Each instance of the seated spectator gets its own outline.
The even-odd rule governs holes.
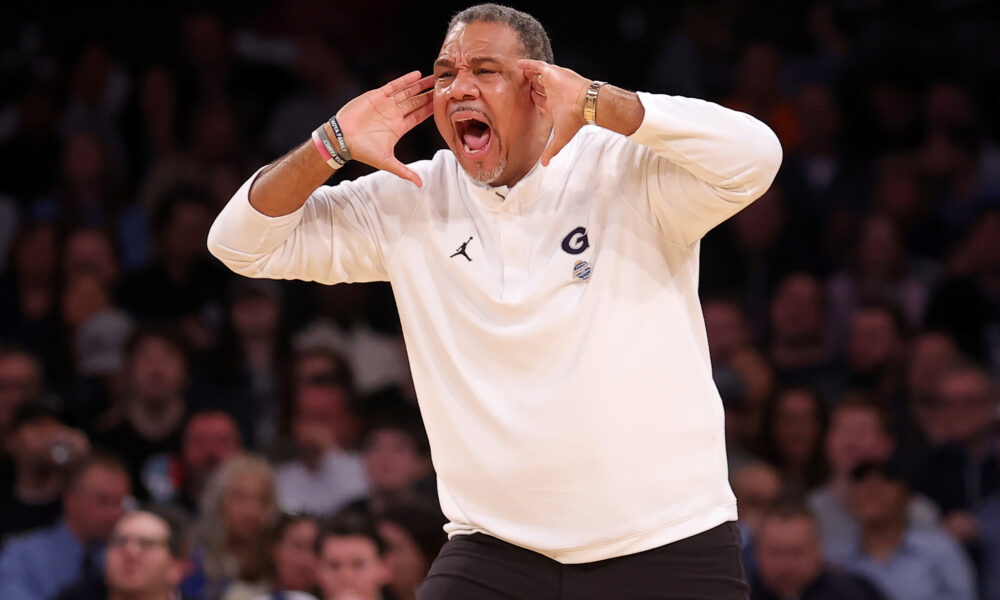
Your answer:
[[[357,418],[350,407],[349,391],[339,384],[331,383],[311,383],[297,389],[292,426],[298,454],[295,459],[284,464],[278,469],[277,478],[279,501],[283,510],[294,512],[303,511],[319,515],[332,515],[348,502],[367,493],[368,483],[362,460],[357,454],[345,450],[340,438],[343,431],[340,421]]]
[[[309,592],[315,588],[316,554],[315,546],[320,524],[314,517],[304,514],[285,514],[281,516],[273,529],[270,554],[273,567],[272,572],[267,582],[256,585],[238,581],[228,587],[223,600],[316,600]]]
[[[827,466],[824,459],[822,446],[826,428],[827,411],[824,403],[812,388],[792,387],[781,391],[770,400],[764,412],[760,446],[763,458],[777,467],[790,493],[803,493],[816,487],[826,479]]]
[[[763,517],[779,498],[783,490],[782,482],[778,471],[768,463],[762,461],[746,462],[734,471],[731,480],[732,489],[737,499],[738,511],[738,525],[740,529],[743,546],[744,568],[748,577],[756,571],[755,540],[757,531]]]
[[[862,395],[847,395],[832,411],[829,430],[825,443],[826,455],[832,470],[831,476],[827,483],[810,494],[807,501],[815,515],[820,530],[825,552],[829,557],[830,550],[849,544],[858,538],[860,527],[848,507],[847,498],[852,471],[861,463],[867,461],[887,461],[893,453],[894,443],[889,427],[888,416]],[[909,524],[916,528],[936,527],[940,516],[937,507],[923,495],[912,494],[907,509]]]
[[[156,503],[174,503],[193,513],[197,513],[199,503],[207,483],[217,468],[228,459],[243,450],[241,439],[234,419],[228,414],[219,410],[206,409],[196,412],[189,418],[182,435],[181,448],[178,454],[167,459],[166,469],[155,478],[155,484],[148,490]]]
[[[907,512],[910,500],[909,488],[898,466],[891,462],[864,462],[852,471],[848,497],[851,510],[861,527],[859,539],[832,552],[831,560],[849,571],[870,578],[890,600],[973,600],[976,596],[975,577],[971,562],[959,545],[941,530],[915,528],[908,523]]]
[[[845,374],[835,355],[830,333],[828,310],[822,284],[815,276],[804,272],[794,272],[783,278],[775,288],[769,308],[769,331],[768,354],[775,369],[778,380],[786,385],[805,386],[813,388],[825,399],[837,398],[846,388]]]
[[[80,580],[60,593],[56,600],[157,600],[174,598],[180,593],[178,588],[187,565],[189,548],[187,516],[170,506],[148,508],[127,513],[118,520],[108,541],[104,572],[91,580]]]
[[[27,401],[40,398],[44,391],[44,384],[41,363],[31,354],[16,348],[0,348],[0,439],[7,439],[16,408]],[[0,489],[9,488],[13,483],[13,466],[4,444],[0,444]]]
[[[62,512],[62,499],[69,473],[91,450],[84,432],[65,426],[51,407],[40,401],[32,401],[18,407],[8,434],[3,440],[15,463],[15,481],[9,489],[0,489],[0,543],[10,535],[49,525],[58,520]]]
[[[988,495],[1000,491],[1000,451],[996,445],[998,394],[998,388],[987,373],[975,367],[963,366],[948,371],[940,381],[935,412],[943,443],[932,450],[921,466],[915,485],[941,508],[945,528],[961,542],[972,541],[978,534],[978,524],[972,512]]]
[[[245,454],[232,457],[215,472],[207,485],[202,501],[197,541],[192,557],[194,567],[182,584],[184,594],[195,600],[218,600],[235,580],[256,585],[262,584],[266,576],[269,559],[268,536],[278,514],[273,470],[267,461],[256,455]]]
[[[379,514],[376,520],[377,530],[386,544],[385,562],[390,572],[389,589],[398,600],[415,600],[433,561],[448,538],[443,528],[447,520],[436,507],[412,503],[390,505]]]
[[[368,518],[361,513],[346,511],[337,515],[322,527],[316,543],[318,558],[316,577],[324,600],[396,600],[385,587],[390,580],[391,574],[386,562],[386,544]]]
[[[70,477],[63,499],[63,519],[53,526],[10,540],[0,555],[0,598],[23,600],[51,600],[65,587],[89,574],[99,573],[103,562],[105,545],[115,524],[124,512],[124,503],[130,491],[127,469],[120,459],[96,452],[80,465]]]
[[[757,535],[756,561],[758,565],[758,572],[750,578],[751,600],[884,600],[884,596],[869,582],[859,577],[833,570],[824,565],[821,549],[819,530],[815,518],[805,506],[797,504],[780,504],[765,512],[762,516]]]
[[[435,476],[431,462],[429,444],[418,412],[398,407],[390,412],[375,418],[364,438],[362,455],[370,487],[367,496],[351,504],[352,508],[366,510],[372,515],[392,504],[401,501],[425,502],[433,506],[438,506]]]
[[[148,497],[150,489],[160,485],[155,478],[166,476],[170,456],[179,450],[184,423],[189,410],[186,395],[189,382],[188,361],[181,343],[170,331],[148,328],[136,332],[127,345],[127,362],[121,397],[108,416],[110,422],[98,427],[94,437],[94,445],[116,451],[128,450],[124,457],[140,497]]]

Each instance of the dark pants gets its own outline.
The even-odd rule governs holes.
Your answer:
[[[747,600],[749,591],[743,571],[740,532],[734,523],[728,522],[697,535],[646,551],[591,563],[564,565],[539,554],[482,534],[456,536],[447,542],[434,562],[418,596],[418,600],[663,600],[674,599]]]

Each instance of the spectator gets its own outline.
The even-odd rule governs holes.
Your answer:
[[[937,446],[945,442],[945,435],[941,428],[936,415],[936,407],[938,391],[942,377],[962,362],[962,357],[953,339],[943,332],[929,331],[916,336],[911,343],[906,375],[906,392],[910,406],[910,419],[914,430],[906,430],[897,433],[908,436],[910,454],[924,451],[929,446]]]
[[[783,491],[783,483],[777,470],[768,463],[760,461],[746,463],[734,470],[730,480],[738,505],[739,524],[743,546],[743,555],[745,571],[749,579],[757,571],[756,556],[756,536],[763,517],[779,499]]]
[[[852,388],[866,391],[875,402],[885,407],[901,420],[905,419],[906,408],[901,393],[904,369],[906,329],[899,311],[893,305],[870,301],[856,308],[849,316],[845,356]]]
[[[404,408],[398,408],[391,414],[376,418],[365,435],[362,455],[370,488],[366,496],[351,505],[355,508],[367,508],[369,514],[376,514],[389,505],[402,501],[428,502],[437,507],[437,492],[429,445],[419,414],[414,414]]]
[[[61,500],[66,488],[67,476],[89,452],[91,446],[82,431],[70,428],[62,423],[54,409],[39,401],[32,401],[17,407],[9,433],[4,439],[9,453],[14,458],[15,478],[11,488],[0,490],[0,544],[10,535],[49,525],[58,520],[62,512]]]
[[[376,521],[377,531],[386,544],[385,561],[390,573],[389,588],[397,600],[416,600],[418,592],[429,570],[432,561],[437,556],[447,537],[444,531],[446,520],[437,508],[422,504],[406,503],[392,505],[381,512]]]
[[[0,439],[6,440],[11,433],[10,429],[17,408],[29,400],[39,399],[44,393],[44,383],[41,364],[34,356],[20,349],[0,347]],[[6,443],[0,449],[0,486],[6,488],[13,484],[13,467],[7,452]]]
[[[118,520],[108,541],[104,572],[90,580],[80,580],[59,594],[57,600],[158,600],[176,597],[185,570],[190,549],[187,518],[185,514],[169,506],[147,508],[127,513]]]
[[[815,519],[805,506],[794,504],[781,504],[766,512],[762,516],[757,538],[756,556],[759,572],[751,581],[751,600],[884,600],[884,596],[870,583],[864,579],[830,569],[824,565],[821,549],[819,529]]]
[[[862,463],[868,461],[884,462],[894,453],[894,443],[887,415],[862,394],[846,395],[831,413],[830,426],[825,442],[825,451],[832,472],[829,481],[809,495],[808,503],[814,514],[823,540],[824,553],[828,556],[836,549],[855,542],[860,534],[860,527],[848,506],[851,472]],[[908,524],[916,529],[936,527],[940,516],[937,507],[921,494],[912,494],[907,507]]]
[[[319,523],[317,519],[305,514],[286,514],[281,516],[273,528],[270,553],[273,567],[271,576],[265,584],[255,585],[238,581],[227,588],[223,600],[316,600],[309,592],[314,589],[316,581],[316,540],[319,530]]]
[[[800,271],[787,276],[779,282],[772,296],[769,311],[770,323],[769,356],[774,366],[778,380],[787,385],[808,385],[814,388],[825,398],[837,398],[845,386],[843,370],[837,363],[829,335],[828,311],[822,285],[815,276]]]
[[[14,539],[7,543],[0,555],[0,598],[23,600],[51,600],[66,586],[77,580],[99,572],[103,562],[105,545],[114,525],[124,512],[124,503],[129,494],[130,486],[126,467],[117,457],[95,453],[79,466],[70,478],[63,499],[63,519],[54,525]]]
[[[205,242],[211,218],[207,193],[200,188],[176,187],[167,191],[154,210],[151,218],[156,247],[155,258],[150,265],[127,276],[123,282],[121,298],[123,307],[139,319],[148,321],[165,320],[177,324],[186,343],[196,350],[204,351],[214,346],[222,308],[222,301],[228,276],[209,260]]]
[[[792,387],[781,391],[771,400],[764,413],[761,447],[763,458],[777,467],[791,493],[804,493],[825,481],[827,470],[822,447],[827,425],[827,409],[817,394],[807,387]]]
[[[386,544],[368,518],[360,513],[348,511],[337,515],[321,529],[316,545],[318,557],[317,579],[323,600],[395,600],[385,588],[390,580],[391,573],[386,563]]]
[[[910,500],[909,488],[898,467],[891,462],[864,462],[852,471],[849,494],[849,507],[862,528],[858,540],[834,551],[830,559],[852,572],[870,578],[890,600],[935,600],[945,598],[952,600],[971,600],[976,597],[974,572],[969,559],[953,539],[940,530],[915,528],[908,523],[907,513]]]
[[[152,328],[146,328],[135,333],[126,346],[127,361],[122,396],[113,407],[107,419],[111,424],[98,423],[94,444],[111,450],[128,449],[124,456],[140,497],[147,497],[153,489],[163,485],[156,479],[168,476],[169,456],[179,452],[182,431],[189,409],[186,396],[189,384],[188,362],[180,341],[169,331]]]
[[[998,393],[998,387],[987,374],[978,368],[966,366],[950,370],[940,382],[936,413],[944,443],[932,451],[920,469],[916,487],[937,503],[944,515],[943,522],[950,533],[963,543],[978,536],[978,522],[971,513],[987,496],[1000,490],[1000,453],[996,444]]]
[[[266,577],[269,559],[268,537],[278,514],[273,470],[267,461],[256,455],[245,454],[232,457],[217,470],[210,480],[203,494],[197,544],[193,553],[194,568],[181,585],[185,594],[196,600],[217,600],[222,598],[228,587],[236,580],[255,585],[262,584]]]
[[[295,412],[293,420],[293,433],[299,456],[279,467],[277,476],[279,500],[283,509],[289,511],[304,511],[319,515],[331,515],[352,500],[368,492],[368,484],[363,462],[355,453],[345,450],[342,440],[344,431],[343,422],[357,420],[349,404],[348,392],[343,386],[331,383],[308,384],[298,390],[295,399]]]

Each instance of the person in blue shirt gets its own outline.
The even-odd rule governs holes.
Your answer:
[[[910,490],[898,465],[891,461],[862,463],[852,471],[847,504],[862,527],[859,536],[832,549],[830,559],[841,566],[874,582],[890,600],[973,600],[977,599],[974,570],[971,562],[957,542],[941,529],[913,527],[908,521],[907,510],[910,499]]]
[[[85,459],[70,477],[63,499],[63,519],[52,526],[16,537],[6,544],[0,558],[0,597],[4,600],[50,600],[64,588],[78,579],[93,573],[99,573],[103,567],[104,546],[116,522],[124,513],[125,500],[129,497],[131,486],[125,465],[117,457],[96,453]]]

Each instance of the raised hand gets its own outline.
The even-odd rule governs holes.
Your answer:
[[[591,81],[571,70],[538,60],[520,59],[518,65],[532,85],[531,97],[535,104],[550,115],[553,120],[553,137],[541,155],[541,164],[546,167],[549,162],[572,138],[581,127],[586,124],[583,115],[583,110],[586,93]]]
[[[395,145],[403,135],[431,115],[433,111],[431,91],[424,91],[433,86],[434,75],[421,78],[419,71],[413,71],[394,80],[379,88],[365,93],[348,102],[336,115],[352,158],[399,176],[422,186],[420,177],[396,158],[394,154]]]

